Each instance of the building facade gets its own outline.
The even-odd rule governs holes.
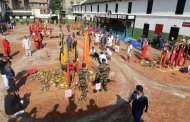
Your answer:
[[[135,17],[135,28],[145,29],[145,25],[148,25],[148,29],[151,30],[155,31],[158,25],[159,27],[162,31],[163,32],[169,33],[173,32],[173,29],[179,33],[177,34],[183,35],[190,36],[190,0],[117,0],[87,0],[87,1],[80,5],[74,5],[73,8],[73,13],[76,14],[81,14],[84,16],[86,16],[91,18],[98,17],[117,18],[121,18],[126,19],[128,16],[128,20],[131,17]]]
[[[49,9],[49,0],[29,0],[29,5],[30,9],[40,9],[40,13],[43,14],[48,14],[50,12]]]
[[[0,0],[0,18],[3,18],[5,15],[7,7],[7,1],[6,0],[2,0],[1,2]]]
[[[72,14],[72,6],[76,4],[80,4],[81,1],[85,1],[83,0],[62,0],[63,13],[64,11],[65,15]]]

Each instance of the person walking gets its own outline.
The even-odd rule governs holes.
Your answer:
[[[4,56],[6,57],[10,57],[11,49],[10,48],[10,44],[8,40],[7,40],[5,36],[3,36],[2,44],[4,51]]]
[[[148,98],[144,95],[143,88],[141,85],[137,85],[136,88],[136,89],[132,94],[129,100],[129,103],[133,102],[132,103],[132,112],[134,120],[134,122],[139,122],[141,121],[141,117],[143,114],[143,112],[147,112],[148,110]]]
[[[132,54],[132,50],[133,46],[132,47],[131,41],[128,42],[127,53],[127,61],[130,62],[130,58]]]
[[[24,38],[22,42],[22,46],[25,50],[26,54],[26,56],[31,56],[32,54],[31,53],[30,46],[31,48],[31,43],[27,36],[24,36]]]
[[[106,91],[108,90],[107,84],[108,80],[109,72],[110,72],[110,68],[108,64],[106,63],[106,59],[102,59],[102,63],[99,65],[98,69],[98,73],[99,81],[101,84],[103,89]]]
[[[86,102],[87,99],[88,85],[87,79],[88,73],[86,69],[86,64],[84,63],[83,62],[82,67],[79,71],[78,73],[79,79],[79,85],[80,83],[79,87],[82,92],[81,96],[79,97],[79,101],[85,100]]]

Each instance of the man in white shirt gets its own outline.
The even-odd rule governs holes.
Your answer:
[[[133,46],[132,47],[131,41],[128,42],[127,53],[127,59],[129,63],[131,55],[132,54],[132,50]]]
[[[99,59],[100,63],[102,63],[102,59],[105,59],[107,64],[107,59],[106,55],[102,52],[100,52]]]
[[[111,60],[112,53],[110,49],[108,48],[107,48],[106,52],[107,56],[106,54],[108,60]]]
[[[95,44],[98,45],[99,43],[100,38],[100,34],[98,33],[96,33],[95,36]]]
[[[31,52],[30,48],[31,44],[31,43],[27,37],[28,36],[24,36],[24,38],[22,42],[22,47],[25,49],[26,55],[27,56],[31,55],[30,56],[32,55]]]
[[[107,46],[110,50],[112,47],[113,37],[112,39],[111,34],[108,38],[108,41]]]

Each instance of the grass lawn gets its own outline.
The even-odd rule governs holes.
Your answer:
[[[142,33],[143,33],[143,29],[134,28],[134,38],[137,39],[140,37],[141,37]],[[149,30],[149,39],[153,39],[158,35],[154,33],[154,31]],[[164,38],[166,41],[169,37],[169,33],[162,33],[164,37]],[[132,33],[132,28],[129,28],[128,33]],[[182,38],[182,35],[179,35],[178,38]],[[190,39],[190,37],[187,38]]]

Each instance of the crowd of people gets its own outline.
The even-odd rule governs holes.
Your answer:
[[[89,39],[90,55],[92,59],[96,60],[99,64],[96,74],[95,84],[101,83],[101,88],[107,92],[108,88],[107,84],[109,79],[108,78],[110,71],[109,61],[113,60],[112,59],[112,52],[119,53],[120,49],[121,41],[119,35],[114,36],[111,31],[108,35],[105,31],[100,32],[100,29],[91,28],[89,31]],[[24,109],[24,101],[19,97],[15,83],[16,83],[15,73],[11,66],[11,62],[8,57],[11,57],[11,51],[9,42],[4,35],[2,43],[4,54],[0,54],[0,67],[1,75],[4,81],[5,86],[9,94],[5,98],[5,112],[9,115],[18,115],[24,112],[23,107]],[[156,38],[159,40],[157,44],[160,49],[164,48],[163,49],[160,60],[161,65],[165,68],[167,64],[171,67],[185,65],[189,54],[190,46],[184,38],[175,42],[176,43],[172,46],[166,43],[162,48],[163,42],[162,44],[163,39],[160,35]],[[50,33],[46,34],[47,30],[47,24],[37,19],[29,27],[29,37],[25,36],[22,42],[22,46],[25,50],[27,56],[32,56],[31,49],[31,43],[30,39],[33,39],[36,50],[42,49],[43,45],[43,38],[49,34],[50,38],[52,35],[52,28],[49,28],[49,32]],[[134,117],[134,122],[139,122],[143,113],[143,111],[148,112],[148,98],[144,95],[143,91],[143,87],[141,85],[137,85],[135,90],[131,96],[129,102],[132,102],[132,113]],[[87,79],[89,72],[87,69],[87,64],[84,63],[83,62],[80,69],[79,63],[75,55],[74,63],[78,63],[75,68],[79,78],[79,88],[82,92],[79,98],[80,101],[84,100],[85,102],[87,99],[88,87],[88,83]],[[142,53],[141,55],[142,61],[145,61],[147,57],[148,47],[149,42],[147,38],[143,35],[141,38],[141,49]],[[77,47],[77,41],[75,37],[75,33],[72,33],[72,36],[69,34],[67,38],[65,43],[69,51]],[[71,25],[67,23],[66,29],[70,32],[71,29],[80,28],[82,32],[85,27],[82,23],[76,23],[72,22]],[[132,54],[133,46],[131,41],[128,41],[126,48],[127,61],[130,62]],[[95,37],[95,41],[92,41],[91,36]],[[60,43],[59,47],[62,48],[64,44]],[[170,57],[169,54],[170,49],[171,51]],[[181,65],[182,59],[183,57],[183,62]],[[8,58],[2,58],[6,56]],[[64,49],[59,49],[62,51]],[[94,42],[94,44],[90,43]]]

